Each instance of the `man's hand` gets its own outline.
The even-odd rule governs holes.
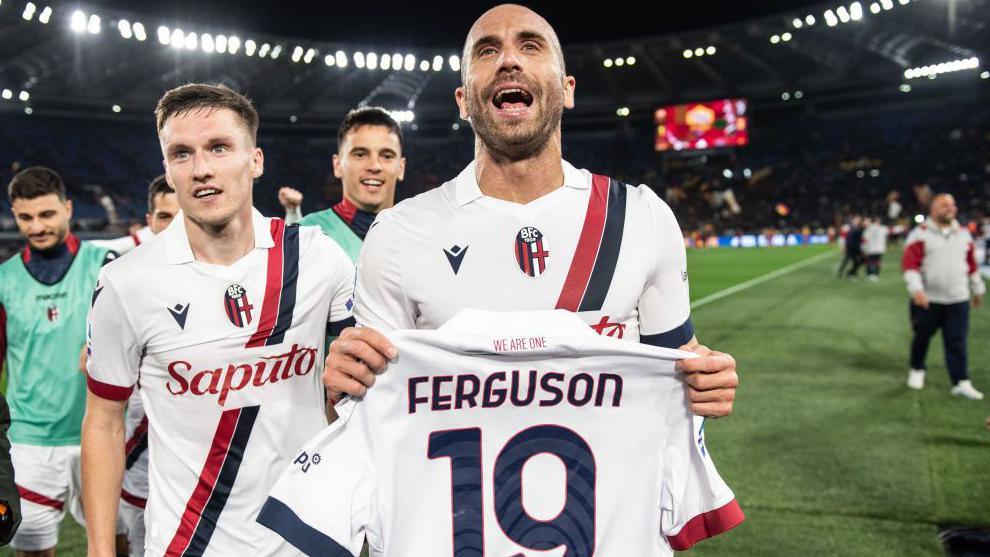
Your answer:
[[[343,330],[339,337],[331,343],[325,365],[323,381],[331,401],[336,404],[344,395],[363,396],[374,383],[376,374],[384,372],[388,362],[397,356],[397,351],[384,335],[373,329],[365,327],[358,328],[350,327]]]
[[[921,291],[912,294],[911,298],[914,305],[920,307],[924,309],[929,309],[929,301],[925,292]]]
[[[286,211],[294,209],[300,206],[303,200],[303,194],[299,191],[290,187],[281,187],[278,191],[278,201]]]
[[[707,417],[724,417],[731,413],[739,380],[736,371],[736,362],[731,355],[713,351],[693,341],[693,344],[685,345],[679,348],[700,355],[696,358],[679,360],[676,367],[681,372],[685,374],[685,380],[688,385],[692,411],[695,415]]]
[[[974,309],[978,309],[982,305],[983,299],[983,295],[974,295],[972,298],[972,305]]]

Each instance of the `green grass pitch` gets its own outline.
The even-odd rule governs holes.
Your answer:
[[[830,251],[835,254],[758,285],[694,309],[692,316],[701,343],[735,355],[742,380],[733,416],[706,424],[708,450],[748,516],[736,530],[699,544],[687,554],[706,556],[943,556],[936,536],[938,524],[990,525],[990,432],[983,426],[990,404],[951,398],[939,336],[930,349],[928,385],[920,393],[905,389],[909,334],[907,298],[899,272],[897,251],[889,254],[879,283],[842,281],[833,277],[839,254],[833,247],[786,248],[690,251],[688,256],[693,300],[697,300],[730,287]],[[976,387],[990,391],[990,307],[973,312],[970,336],[970,370]],[[68,518],[59,545],[59,556],[85,555],[85,533]]]

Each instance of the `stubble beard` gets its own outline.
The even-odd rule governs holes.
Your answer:
[[[535,157],[544,151],[559,128],[563,112],[563,92],[556,89],[545,95],[543,87],[515,77],[514,81],[521,81],[531,86],[533,97],[531,108],[536,107],[541,99],[545,101],[539,119],[534,122],[508,123],[500,124],[488,109],[494,91],[501,80],[497,80],[482,91],[480,96],[470,89],[466,90],[468,102],[468,114],[476,136],[490,153],[498,158],[515,162]]]

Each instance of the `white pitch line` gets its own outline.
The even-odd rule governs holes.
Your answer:
[[[806,267],[835,254],[836,250],[830,250],[826,252],[795,263],[736,285],[732,286],[699,299],[691,303],[691,308],[696,309],[708,304],[736,293],[785,275],[802,268]]]

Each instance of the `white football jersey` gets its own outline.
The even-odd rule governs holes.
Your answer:
[[[649,557],[667,555],[740,524],[744,517],[732,493],[717,473],[704,444],[703,419],[693,417],[674,363],[693,354],[596,336],[582,321],[563,311],[500,313],[466,310],[438,330],[400,331],[388,334],[400,354],[362,399],[347,399],[335,406],[340,418],[298,451],[271,493],[258,519],[310,556],[358,556],[366,536],[373,555],[394,557],[510,555],[560,557]]]
[[[281,219],[268,219],[253,211],[255,248],[229,267],[195,261],[181,215],[163,233],[103,269],[94,296],[89,325],[89,388],[96,396],[125,401],[137,382],[149,423],[149,496],[145,514],[147,552],[152,555],[279,555],[299,553],[254,520],[280,470],[306,440],[326,426],[325,393],[321,382],[327,325],[349,322],[354,268],[342,250],[316,227],[286,226]]]
[[[384,331],[415,328],[434,329],[465,308],[514,311],[560,309],[574,312],[601,335],[676,348],[692,339],[685,250],[681,231],[669,207],[646,186],[634,187],[563,164],[564,185],[524,206],[483,195],[476,180],[474,162],[453,180],[379,214],[360,252],[355,298],[357,323]]]
[[[89,240],[89,242],[99,247],[105,248],[115,252],[120,256],[138,246],[151,240],[155,235],[148,226],[144,226],[134,233],[119,238],[104,240]]]

